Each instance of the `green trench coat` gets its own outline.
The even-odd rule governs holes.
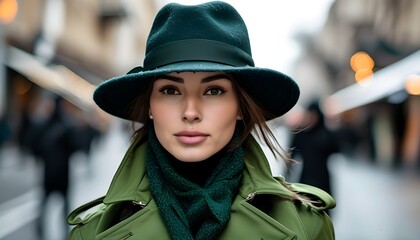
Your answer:
[[[245,167],[239,193],[234,200],[231,210],[231,218],[218,239],[231,240],[235,239],[248,240],[279,240],[294,239],[303,240],[316,239],[323,240],[334,239],[334,230],[330,218],[323,210],[332,208],[336,205],[334,199],[322,190],[303,184],[288,184],[294,189],[317,202],[310,206],[304,202],[292,200],[292,192],[279,183],[284,179],[272,177],[268,163],[263,151],[251,136],[245,143]],[[96,239],[111,240],[128,239],[155,240],[165,240],[170,238],[159,214],[156,203],[152,198],[147,177],[145,173],[145,155],[147,143],[138,144],[134,143],[128,151],[114,177],[106,196],[98,199],[76,209],[68,217],[69,224],[75,225],[68,238],[90,240]],[[119,222],[115,222],[116,215],[121,214],[121,206],[124,202],[136,205],[139,210],[129,214],[127,218]]]

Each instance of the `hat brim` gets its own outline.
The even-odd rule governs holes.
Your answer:
[[[299,97],[299,87],[292,78],[280,72],[271,69],[246,66],[242,67],[235,67],[217,63],[207,62],[180,62],[161,67],[153,70],[130,71],[128,74],[110,79],[98,85],[94,93],[94,100],[99,107],[110,114],[130,121],[130,105],[135,98],[142,93],[147,90],[147,84],[156,76],[173,72],[223,72],[233,74],[238,83],[254,100],[267,114],[266,121],[283,115],[295,105]]]

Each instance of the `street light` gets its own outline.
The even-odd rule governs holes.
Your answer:
[[[366,52],[361,51],[356,53],[351,57],[350,61],[350,65],[353,70],[355,73],[355,79],[357,83],[362,84],[363,84],[363,80],[364,80],[373,75],[373,69],[375,64],[374,61]]]
[[[17,13],[18,8],[18,4],[16,0],[0,0],[0,23],[3,24],[7,24],[11,22],[15,17]]]
[[[420,75],[417,75],[413,74],[408,77],[406,82],[405,83],[405,88],[407,92],[408,93],[412,95],[420,95]]]
[[[5,25],[13,21],[16,16],[18,8],[17,0],[0,0],[0,118],[3,117],[4,110],[5,106],[6,85],[5,76],[4,60],[5,56],[4,38],[4,31]]]

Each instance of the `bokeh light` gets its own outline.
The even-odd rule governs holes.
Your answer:
[[[5,24],[7,24],[11,22],[15,17],[17,13],[18,9],[18,4],[16,0],[0,0],[0,23]]]
[[[365,52],[361,51],[356,53],[351,57],[350,61],[350,65],[353,70],[355,73],[355,78],[356,82],[360,83],[365,79],[372,76],[373,74],[373,69],[375,64],[373,59]]]
[[[405,82],[405,87],[407,92],[412,95],[420,95],[420,75],[410,75],[407,79],[406,84]]]

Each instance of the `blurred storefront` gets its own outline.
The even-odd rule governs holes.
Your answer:
[[[39,86],[63,96],[68,97],[70,101],[82,108],[92,103],[90,99],[74,99],[72,94],[85,86],[94,86],[105,79],[127,72],[131,66],[139,65],[142,61],[138,56],[143,56],[146,34],[149,30],[153,18],[156,11],[155,1],[151,0],[134,1],[110,0],[74,0],[70,1],[60,0],[36,0],[30,1],[14,0],[17,12],[12,21],[2,24],[2,39],[4,43],[2,54],[4,70],[2,85],[4,111],[3,115],[7,117],[14,134],[12,138],[16,140],[22,121],[22,114],[28,110],[29,104],[40,89]],[[56,68],[61,65],[65,70]],[[59,87],[66,88],[61,92]],[[7,11],[3,4],[2,10]],[[74,77],[78,78],[79,86]],[[79,95],[89,96],[89,93]]]
[[[141,63],[146,39],[153,17],[162,1],[152,0],[69,0],[1,0],[1,2],[15,2],[18,9],[17,14],[12,21],[2,24],[1,32],[4,44],[3,58],[8,64],[8,48],[12,47],[28,53],[46,67],[62,65],[94,86],[104,79],[125,73],[130,67]],[[355,84],[356,75],[368,76],[404,59],[420,49],[420,29],[417,25],[420,19],[420,2],[415,0],[336,0],[332,5],[328,17],[320,31],[309,35],[303,34],[296,36],[304,48],[292,74],[301,87],[300,105],[305,105],[315,98],[323,99],[342,89]],[[361,152],[383,164],[392,165],[404,163],[416,164],[419,160],[420,130],[419,95],[411,94],[402,87],[379,99],[373,99],[368,103],[345,110],[338,114],[343,132],[348,140],[345,145],[349,152],[356,153]],[[13,130],[19,128],[21,117],[37,88],[36,81],[20,71],[13,68],[9,66],[3,70],[4,80],[0,82],[3,91],[1,95],[3,116],[7,116]],[[357,52],[365,52],[373,61],[373,65],[366,71],[355,72],[351,67],[350,60]],[[55,69],[47,69],[50,71],[46,81],[53,82],[63,81],[68,82],[74,81],[69,76]],[[76,105],[90,104],[87,99],[73,99]],[[418,78],[420,70],[412,73]]]
[[[350,154],[361,154],[381,165],[392,166],[418,166],[420,161],[420,109],[419,100],[420,64],[418,64],[407,73],[400,71],[404,64],[413,64],[414,61],[420,62],[420,29],[417,25],[420,20],[420,2],[415,0],[388,0],[384,1],[374,0],[369,1],[355,0],[336,0],[331,7],[328,17],[322,29],[312,37],[301,33],[297,38],[305,48],[296,66],[294,75],[301,87],[302,93],[300,104],[304,105],[312,99],[317,98],[326,99],[333,94],[341,94],[341,90],[346,89],[348,96],[345,100],[350,105],[354,102],[351,108],[338,110],[333,118],[338,118],[347,142],[346,149]],[[363,84],[363,80],[376,80],[384,82],[365,86],[367,94],[361,95],[356,89],[361,87],[353,86]],[[360,59],[359,69],[353,69],[357,52],[365,54],[365,59]],[[386,87],[390,81],[401,83],[390,89]],[[373,96],[373,92],[382,91],[379,98]],[[416,89],[408,89],[409,81]],[[363,104],[356,104],[360,98],[364,99]],[[363,68],[362,64],[368,65]]]
[[[303,48],[292,75],[301,87],[300,107],[306,105],[314,99],[323,99],[325,103],[328,98],[346,89],[352,97],[345,99],[352,107],[339,109],[331,116],[329,124],[340,130],[342,151],[351,155],[350,160],[364,158],[371,159],[375,165],[395,166],[400,165],[412,167],[420,163],[420,94],[405,88],[412,81],[414,86],[419,81],[420,67],[411,76],[400,74],[397,79],[387,72],[400,71],[393,64],[404,65],[413,54],[418,59],[420,47],[420,0],[335,0],[321,30],[310,34],[303,33],[296,36]],[[44,88],[68,99],[81,109],[69,108],[76,120],[92,120],[99,129],[107,129],[102,124],[110,120],[108,116],[102,116],[92,107],[91,92],[82,95],[80,91],[92,91],[91,87],[108,78],[125,73],[132,66],[141,64],[147,34],[154,15],[164,0],[0,0],[0,147],[5,138],[17,144],[25,125],[24,116],[27,111],[42,113],[48,112],[49,104],[46,100],[39,108],[32,108],[39,97],[45,97]],[[403,178],[392,188],[382,182],[388,182],[379,171],[375,173],[342,161],[336,161],[334,172],[340,179],[336,181],[339,211],[335,219],[338,224],[337,232],[348,239],[360,239],[348,224],[357,223],[373,236],[379,232],[381,236],[394,231],[398,237],[402,228],[405,235],[411,235],[406,229],[418,230],[414,218],[404,216],[405,211],[411,213],[417,218],[415,204],[418,195],[416,182],[410,182],[408,188]],[[373,97],[373,92],[382,91],[373,84],[366,86],[367,95],[351,90],[356,84],[356,72],[352,68],[351,59],[359,52],[366,53],[373,62],[367,63],[372,68],[360,75],[373,74],[373,80],[406,82],[393,90]],[[91,163],[101,173],[97,176],[88,171],[89,178],[79,178],[74,188],[85,192],[102,194],[102,188],[98,187],[99,183],[107,185],[113,174],[120,156],[114,153],[109,162],[103,160],[109,152],[105,151]],[[106,149],[113,149],[126,140],[121,131],[109,131],[120,138],[107,142]],[[406,219],[398,224],[390,220],[390,228],[371,229],[370,224],[390,219]],[[381,214],[359,215],[360,212],[372,211],[372,205],[378,206]],[[2,14],[5,1],[7,5],[9,20],[5,22]],[[386,195],[376,194],[378,190],[387,190]],[[370,199],[358,198],[354,202],[354,196],[366,196]],[[398,212],[397,217],[389,217],[389,208],[392,214]],[[83,194],[75,194],[77,198],[88,197]],[[379,237],[367,237],[367,239],[387,239]],[[357,103],[362,97],[366,100],[361,104]],[[297,13],[298,17],[305,18],[304,14]],[[61,92],[62,83],[67,91]],[[72,93],[80,98],[70,98]],[[11,7],[16,6],[15,16]],[[400,205],[408,208],[401,211]],[[26,63],[33,63],[37,66],[31,66]],[[31,71],[22,70],[24,66]],[[403,190],[409,194],[404,197]],[[396,201],[398,206],[391,206]],[[279,124],[286,123],[280,119]],[[83,182],[93,180],[90,184]],[[396,195],[394,189],[400,190]],[[367,195],[372,193],[376,198]],[[280,24],[270,22],[275,26]]]

